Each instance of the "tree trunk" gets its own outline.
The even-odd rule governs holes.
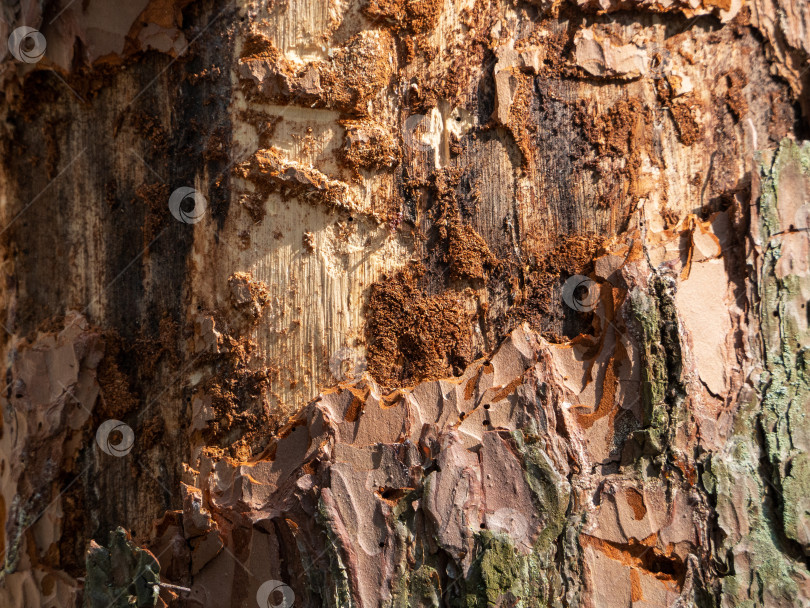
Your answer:
[[[0,423],[1,606],[275,607],[810,606],[810,142],[810,5],[804,0],[618,0],[273,2],[26,0],[3,4],[0,38],[10,40],[3,63],[0,241],[5,279],[1,302],[6,376]]]

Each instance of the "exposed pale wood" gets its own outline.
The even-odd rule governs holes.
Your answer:
[[[0,68],[4,86],[0,218],[4,286],[0,293],[6,378],[0,446],[0,502],[6,567],[0,583],[0,605],[76,606],[82,599],[86,546],[120,525],[157,554],[166,600],[180,606],[251,605],[264,580],[289,583],[301,605],[452,605],[456,601],[593,606],[717,604],[787,606],[808,588],[805,412],[807,333],[807,154],[789,142],[808,138],[810,8],[804,0],[566,2],[299,0],[275,3],[153,0],[126,4],[60,1],[4,5],[0,41],[22,24],[40,28],[48,44],[43,60],[28,65],[7,54]],[[532,555],[539,575],[506,591],[489,581],[477,601],[472,577],[482,555],[481,526],[524,529],[500,512],[511,499],[527,526],[511,547]],[[564,305],[564,280],[585,273],[599,284],[599,305],[592,316]],[[104,453],[94,440],[101,423],[121,419],[135,432],[132,451],[123,459]],[[181,187],[195,188],[208,202],[202,221],[186,225],[171,215],[168,200]],[[540,499],[523,446],[506,432],[522,433],[549,467]],[[462,478],[469,479],[469,501],[457,505],[447,496]],[[415,588],[417,573],[439,585],[441,600]],[[532,545],[546,527],[555,531],[553,543]],[[435,344],[436,336],[458,335],[458,344]],[[501,476],[510,497],[485,475]],[[86,581],[107,580],[101,566]],[[377,348],[394,334],[396,349]],[[406,502],[420,514],[406,520]]]

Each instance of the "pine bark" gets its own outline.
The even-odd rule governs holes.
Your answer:
[[[810,64],[810,5],[804,0],[532,0],[396,0],[245,2],[138,0],[125,4],[43,0],[4,3],[0,39],[10,41],[1,74],[0,244],[4,277],[0,298],[5,376],[0,423],[0,606],[344,607],[625,606],[810,606],[810,238]]]

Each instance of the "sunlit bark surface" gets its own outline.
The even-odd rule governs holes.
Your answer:
[[[804,0],[310,0],[216,2],[185,0],[3,2],[0,125],[0,303],[5,379],[0,397],[0,607],[537,607],[810,606],[810,142],[810,5]]]

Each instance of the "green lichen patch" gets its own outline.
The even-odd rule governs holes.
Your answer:
[[[351,594],[347,569],[341,554],[342,548],[338,535],[335,531],[332,516],[321,498],[318,503],[316,521],[325,532],[326,540],[325,556],[329,561],[328,572],[324,573],[318,568],[310,568],[308,576],[308,582],[314,595],[320,596],[323,606],[331,608],[350,608],[355,606]]]
[[[149,551],[139,548],[131,541],[127,532],[120,527],[110,533],[108,546],[104,547],[92,541],[86,555],[86,572],[84,591],[86,608],[152,608],[157,605],[160,579],[159,575],[160,567],[159,563]]]
[[[442,606],[442,595],[443,591],[440,560],[430,539],[416,532],[417,516],[413,506],[419,500],[424,489],[420,491],[409,492],[399,500],[392,510],[396,557],[394,561],[395,565],[394,583],[392,590],[391,608],[437,608]]]
[[[534,551],[544,556],[549,567],[556,547],[555,543],[565,526],[566,513],[570,498],[570,485],[555,469],[539,443],[526,441],[519,430],[511,434],[517,450],[523,458],[525,470],[525,478],[529,487],[532,491],[537,509],[542,514],[545,525],[534,545]]]
[[[677,314],[671,287],[663,277],[655,276],[652,282],[650,295],[637,289],[630,292],[630,310],[640,335],[642,370],[641,400],[643,429],[634,433],[632,437],[644,456],[653,456],[663,453],[671,433],[674,419],[686,393],[682,380],[682,357]]]
[[[408,574],[405,580],[407,580],[407,594],[399,599],[406,600],[398,605],[410,608],[438,608],[442,605],[441,600],[440,578],[438,572],[434,567],[427,565],[422,565],[417,568]]]
[[[810,277],[790,272],[791,266],[779,263],[797,235],[790,225],[796,208],[805,202],[796,199],[796,184],[803,180],[810,187],[810,144],[799,145],[785,139],[775,154],[761,162],[758,239],[761,250],[756,281],[756,314],[762,369],[754,389],[743,389],[733,431],[723,451],[708,458],[701,480],[714,503],[718,529],[715,556],[723,605],[742,607],[764,606],[787,607],[801,604],[803,582],[810,576],[802,550],[809,547],[807,529],[810,510],[810,468],[806,449],[810,446],[810,429],[807,418],[810,399],[807,322],[795,313],[810,293]]]
[[[462,582],[458,582],[460,593],[455,595],[451,605],[460,608],[483,608],[491,606],[519,606],[523,608],[536,608],[555,605],[556,599],[562,595],[562,579],[555,562],[558,541],[565,528],[566,516],[570,498],[570,488],[567,481],[556,472],[539,442],[526,442],[520,430],[512,433],[513,447],[523,458],[525,479],[534,496],[535,509],[544,523],[543,529],[534,541],[529,553],[520,549],[508,534],[486,530],[475,532],[475,555],[468,575]]]
[[[496,535],[489,532],[484,532],[477,535],[477,557],[467,581],[464,598],[459,605],[468,608],[481,608],[503,604],[513,604],[520,599],[528,606],[539,606],[537,599],[530,596],[524,597],[524,589],[527,577],[528,560],[519,554],[509,538],[504,535]]]
[[[769,506],[769,485],[760,475],[759,463],[762,453],[756,439],[757,411],[760,405],[754,397],[740,409],[740,424],[723,452],[713,456],[708,464],[705,477],[711,480],[718,526],[721,533],[715,558],[720,578],[720,594],[723,604],[743,608],[758,606],[791,606],[800,594],[799,583],[805,575],[803,564],[787,556],[785,548],[774,531],[773,511]]]
[[[759,200],[760,230],[762,237],[762,262],[758,279],[759,315],[762,337],[763,372],[758,388],[762,398],[761,420],[764,433],[768,465],[771,470],[780,508],[783,532],[790,540],[799,543],[806,552],[810,548],[809,511],[810,470],[807,459],[807,451],[810,447],[810,330],[807,311],[810,299],[810,276],[781,258],[796,255],[795,246],[798,239],[807,239],[806,234],[796,233],[794,224],[801,220],[800,211],[809,204],[804,198],[810,186],[810,141],[800,145],[784,139],[770,163],[761,168],[762,193]]]
[[[536,546],[530,553],[526,554],[517,549],[509,535],[483,531],[476,534],[476,556],[467,578],[460,585],[463,591],[449,605],[459,608],[488,608],[494,606],[519,606],[523,608],[538,608],[557,605],[557,599],[561,594],[561,579],[549,559],[548,553],[540,546]]]

